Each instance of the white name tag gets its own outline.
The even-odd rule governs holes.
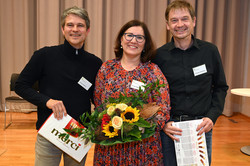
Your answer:
[[[207,73],[206,65],[204,64],[193,68],[194,76],[197,76],[202,74]]]
[[[84,89],[89,90],[89,89],[92,85],[92,83],[91,83],[86,79],[83,77],[78,81],[78,84],[82,86]]]
[[[142,82],[135,80],[133,80],[131,86],[131,88],[139,90],[139,88],[140,86],[143,91],[146,89],[142,86],[145,86],[146,85]]]

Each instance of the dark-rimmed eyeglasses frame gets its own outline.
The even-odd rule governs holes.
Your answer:
[[[143,43],[141,42],[145,41],[145,36],[141,35],[134,35],[135,34],[129,33],[124,33],[124,36],[127,41],[131,41],[132,41],[135,36],[137,42],[139,43]],[[132,35],[134,36],[129,40],[127,39],[126,36],[128,34]],[[143,40],[142,41],[138,41],[138,40],[137,36],[139,36],[143,37]]]

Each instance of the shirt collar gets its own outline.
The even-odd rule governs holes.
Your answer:
[[[79,49],[77,49],[70,45],[70,44],[66,39],[64,42],[64,50],[67,56],[68,54],[69,56],[76,55],[83,55],[85,51],[84,50],[84,43],[83,46]]]
[[[191,35],[193,42],[193,43],[190,48],[187,49],[189,49],[193,47],[195,47],[199,49],[200,49],[200,48],[195,37],[192,35]],[[169,52],[170,51],[176,48],[174,42],[174,38],[172,37],[169,48]]]

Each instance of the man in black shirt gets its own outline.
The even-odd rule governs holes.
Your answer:
[[[219,52],[216,46],[210,43],[197,39],[192,35],[196,22],[195,12],[192,6],[187,1],[174,1],[167,7],[165,15],[167,23],[167,29],[172,33],[172,41],[158,48],[156,58],[152,61],[159,66],[166,77],[170,88],[171,112],[171,116],[170,120],[166,125],[163,132],[161,133],[164,157],[164,165],[173,166],[177,165],[173,140],[180,140],[173,135],[181,135],[182,130],[172,126],[173,121],[178,121],[199,119],[203,118],[203,122],[197,127],[198,134],[206,133],[207,148],[208,152],[209,160],[211,164],[212,133],[212,129],[217,119],[222,113],[228,88]]]
[[[91,106],[90,99],[93,99],[93,92],[96,75],[102,63],[101,59],[90,53],[84,50],[84,43],[90,29],[90,23],[87,11],[84,9],[76,7],[72,7],[65,10],[62,16],[62,32],[65,38],[64,44],[50,47],[45,47],[35,51],[32,57],[21,73],[16,83],[15,90],[17,94],[18,94],[30,102],[38,106],[38,119],[36,124],[36,128],[39,129],[53,111],[55,117],[59,120],[68,114],[77,120],[79,120],[79,116],[85,112],[91,111]],[[64,165],[84,165],[86,157],[79,163],[73,159],[43,137],[38,134],[37,137],[35,152],[36,150],[35,165],[38,166],[54,166],[60,163],[62,153],[64,160]],[[39,84],[39,92],[35,91],[32,86],[37,80]]]

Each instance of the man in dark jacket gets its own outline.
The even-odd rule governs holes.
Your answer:
[[[53,111],[55,118],[61,119],[68,114],[78,120],[80,115],[83,113],[91,110],[91,106],[90,99],[93,99],[93,92],[96,75],[102,62],[98,57],[84,50],[84,43],[90,29],[90,23],[87,11],[84,9],[76,7],[72,7],[65,10],[62,16],[62,24],[61,29],[65,39],[64,44],[50,47],[45,47],[35,51],[32,57],[21,73],[16,83],[15,90],[17,94],[32,103],[38,106],[38,119],[36,125],[38,130]],[[79,163],[63,152],[40,135],[38,134],[35,148],[36,154],[35,165],[38,166],[59,165],[62,153],[64,156],[64,165],[84,165],[85,163],[86,157]],[[39,84],[39,93],[31,87],[37,80]]]

